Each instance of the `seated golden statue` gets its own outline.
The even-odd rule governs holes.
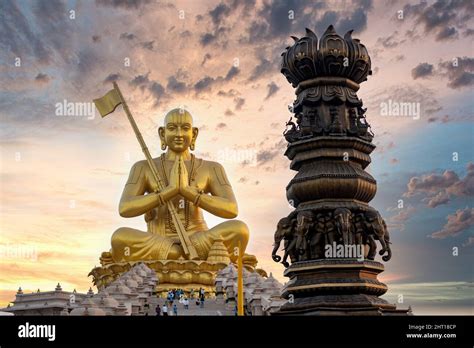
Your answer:
[[[146,232],[124,226],[115,231],[111,240],[111,251],[102,254],[101,261],[103,265],[120,262],[156,260],[182,260],[186,257],[166,203],[171,201],[175,208],[189,238],[197,253],[199,260],[206,260],[213,243],[217,240],[222,241],[228,251],[230,260],[236,262],[238,254],[234,252],[240,245],[243,252],[246,248],[249,238],[249,232],[246,224],[238,220],[227,221],[209,229],[203,218],[202,209],[222,218],[233,219],[239,212],[234,194],[223,167],[218,163],[197,158],[189,150],[194,150],[199,128],[193,127],[192,115],[184,109],[174,109],[167,114],[164,121],[164,126],[158,129],[162,150],[168,150],[158,158],[153,159],[165,187],[160,191],[146,160],[140,161],[133,165],[119,204],[119,212],[122,217],[135,217],[143,214],[148,227]],[[255,266],[256,258],[250,255],[244,255],[244,263]]]

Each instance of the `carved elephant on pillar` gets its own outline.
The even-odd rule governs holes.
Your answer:
[[[339,234],[342,238],[343,245],[349,245],[353,243],[352,238],[352,224],[351,222],[352,214],[350,210],[346,208],[337,208],[334,212],[335,221],[337,230]]]
[[[310,237],[310,232],[314,225],[315,214],[309,210],[307,211],[302,211],[298,212],[297,219],[295,234],[295,245],[296,251],[299,256],[300,261],[308,259],[309,248],[308,250],[308,240]]]
[[[390,261],[392,253],[390,246],[390,239],[388,230],[385,222],[378,212],[369,211],[365,213],[365,225],[366,241],[369,245],[368,259],[374,260],[376,252],[376,246],[375,239],[379,240],[382,248],[379,252],[380,255],[385,255],[381,258],[385,261]]]
[[[293,255],[296,243],[294,236],[295,225],[296,223],[295,214],[291,213],[288,217],[285,217],[279,220],[276,230],[274,234],[274,241],[272,253],[272,259],[276,262],[281,262],[286,268],[290,265],[287,261],[289,255],[292,261],[296,259],[296,255]],[[283,239],[284,241],[284,253],[283,260],[277,253]]]

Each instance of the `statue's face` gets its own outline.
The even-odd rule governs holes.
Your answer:
[[[162,142],[163,142],[169,147],[171,151],[179,153],[188,149],[192,143],[197,139],[198,129],[192,126],[193,121],[191,116],[188,111],[176,109],[168,113],[165,118],[165,126],[159,128],[159,134]]]

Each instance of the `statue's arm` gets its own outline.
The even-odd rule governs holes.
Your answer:
[[[210,195],[202,193],[199,198],[198,206],[216,216],[229,219],[237,217],[238,213],[238,206],[231,186],[224,169],[220,164],[211,162],[209,166],[209,177],[207,190],[210,194]],[[189,187],[185,198],[192,202],[194,202],[199,193],[195,187]]]
[[[119,208],[119,214],[123,217],[135,217],[144,214],[175,196],[177,192],[177,188],[169,186],[157,193],[154,188],[150,188],[149,179],[147,178],[149,174],[148,164],[145,162],[138,162],[131,169],[127,183],[124,188],[120,201]]]

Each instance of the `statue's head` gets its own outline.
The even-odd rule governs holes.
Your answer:
[[[164,151],[168,146],[171,151],[178,153],[186,151],[187,149],[194,150],[195,146],[195,142],[198,135],[198,128],[193,127],[193,120],[191,114],[186,110],[182,108],[177,108],[168,112],[165,117],[163,126],[158,129],[161,142],[161,147]]]

